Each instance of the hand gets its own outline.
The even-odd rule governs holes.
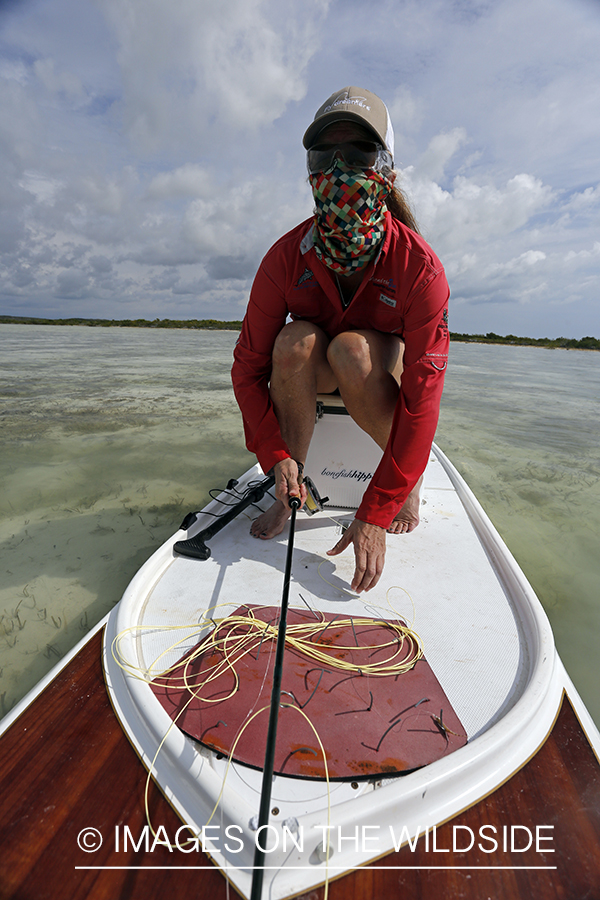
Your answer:
[[[386,531],[381,527],[354,519],[337,544],[330,550],[326,554],[330,556],[338,555],[353,542],[356,562],[355,572],[351,584],[351,588],[359,593],[373,588],[378,582],[384,567],[386,547]]]
[[[300,507],[304,504],[307,494],[307,490],[305,486],[298,483],[298,466],[294,459],[286,458],[275,465],[274,469],[276,498],[283,503],[286,508],[289,508],[289,501],[291,497],[299,497],[301,502]]]

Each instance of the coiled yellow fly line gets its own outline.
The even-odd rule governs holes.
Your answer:
[[[132,626],[119,633],[112,642],[111,653],[117,665],[131,676],[147,683],[170,676],[170,685],[187,689],[190,697],[173,720],[158,747],[148,770],[145,787],[145,817],[155,839],[157,834],[152,826],[149,809],[149,786],[156,761],[171,730],[194,699],[200,698],[204,688],[228,670],[233,674],[234,684],[229,694],[214,699],[202,698],[205,703],[221,703],[235,694],[239,688],[239,676],[235,667],[244,657],[260,648],[265,641],[270,646],[267,652],[272,652],[277,641],[278,627],[260,619],[254,613],[259,607],[247,608],[247,615],[229,615],[219,619],[211,618],[205,610],[198,624],[178,626]],[[287,624],[286,646],[316,662],[341,671],[372,676],[395,676],[409,671],[423,655],[421,638],[413,629],[399,621],[359,616],[329,620],[322,614],[314,622]],[[376,645],[352,646],[353,653],[368,652],[389,648],[389,654],[378,662],[350,663],[333,655],[337,645],[315,644],[310,640],[334,624],[336,629],[351,629],[356,637],[356,627],[371,627],[375,622],[390,632],[390,640]],[[126,636],[139,631],[168,632],[183,630],[187,633],[162,652],[146,670],[127,660],[120,646]],[[173,672],[181,667],[181,661],[156,672],[161,660],[210,626],[211,630],[186,658],[183,673],[173,678]],[[236,747],[245,730],[257,716],[269,709],[266,705],[257,711],[249,710],[246,720],[238,731],[229,754],[221,789],[206,825],[213,819],[221,801]],[[281,703],[283,707],[297,710],[309,724],[319,745],[324,764],[327,795],[327,822],[329,826],[331,809],[330,784],[325,749],[314,725],[303,710],[291,703]],[[221,653],[220,661],[206,667],[200,675],[190,675],[190,668],[199,656]],[[390,602],[389,593],[396,588],[404,591],[414,605],[409,593],[397,585],[386,592],[387,608],[370,605],[374,609],[399,615]],[[326,856],[325,898],[327,897],[329,876],[329,847]],[[220,606],[231,608],[232,603],[222,603],[211,608],[211,614]],[[399,659],[406,645],[408,650],[403,661]],[[175,849],[169,842],[161,839],[160,843]],[[268,671],[268,665],[263,676],[263,685]],[[195,842],[190,837],[183,845]]]
[[[121,654],[119,642],[126,632],[117,636],[113,645],[113,657],[119,666],[137,678],[148,682],[156,678],[163,679],[170,675],[170,686],[184,688],[190,693],[192,699],[200,696],[199,691],[229,670],[235,680],[229,694],[213,699],[203,698],[203,702],[220,703],[234,695],[239,687],[239,677],[236,666],[247,654],[254,653],[265,642],[276,642],[278,631],[277,627],[250,614],[249,616],[229,616],[217,622],[214,629],[187,657],[182,675],[172,676],[173,670],[180,667],[180,662],[151,676],[157,661],[146,671],[128,663]],[[423,655],[422,645],[418,634],[405,624],[381,619],[379,625],[390,633],[390,640],[381,643],[352,647],[354,655],[389,648],[389,654],[381,660],[352,663],[335,656],[336,644],[313,643],[311,638],[317,637],[331,624],[335,624],[335,630],[352,630],[354,634],[357,627],[370,627],[378,620],[368,617],[357,616],[328,620],[323,616],[313,622],[291,624],[287,626],[286,645],[308,659],[348,673],[357,672],[372,676],[396,676],[410,670]],[[191,665],[201,656],[218,650],[223,657],[203,670],[201,683],[196,683],[190,672]],[[161,657],[191,637],[189,633],[186,637],[174,643]],[[399,659],[405,649],[405,644],[409,644],[404,660]],[[245,629],[240,635],[234,632],[239,625]],[[143,626],[133,626],[134,630]]]
[[[202,624],[202,619],[206,619],[206,613],[202,613],[200,625],[166,626],[155,628],[147,626],[132,626],[120,632],[114,639],[111,646],[111,655],[119,667],[136,679],[148,683],[158,678],[164,678],[180,666],[180,662],[159,672],[152,674],[160,659],[180,647],[182,643],[187,642],[197,633],[205,631],[206,623]],[[184,637],[174,643],[160,654],[154,662],[145,670],[128,661],[121,649],[121,643],[128,634],[147,630],[165,632],[184,630],[188,632]],[[200,694],[201,689],[213,679],[208,677],[202,683],[194,685],[194,690],[185,677],[183,683],[190,693],[188,700],[173,719],[158,746],[155,754],[148,768],[144,793],[144,801],[146,821],[154,838],[158,838],[150,817],[149,804],[149,791],[152,772],[156,770],[156,761],[168,736],[188,707]],[[252,710],[248,713],[249,717],[237,735],[230,753],[220,792],[206,825],[210,823],[221,801],[235,748],[243,732],[254,718],[270,707],[264,707],[253,715]],[[220,702],[233,695],[237,689],[237,680],[234,689],[226,698],[222,697],[216,700],[207,700],[204,702]],[[181,844],[177,848],[165,840],[159,840],[159,844],[167,846],[172,850],[181,848]],[[197,648],[188,661],[190,664],[202,651]],[[195,838],[189,838],[183,842],[183,847],[195,842]],[[227,607],[232,604],[219,604]],[[188,663],[185,671],[187,675]]]

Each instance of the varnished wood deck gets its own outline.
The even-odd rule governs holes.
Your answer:
[[[142,850],[115,853],[114,828],[128,826],[133,836],[141,834],[145,821],[143,798],[145,771],[114,716],[105,690],[100,659],[101,639],[99,633],[25,712],[0,740],[0,899],[5,900],[158,900],[166,897],[217,900],[238,896],[217,869],[157,870],[151,866],[201,866],[210,864],[203,854],[171,853],[161,846],[151,854]],[[535,757],[502,788],[437,830],[437,850],[451,848],[448,853],[427,851],[421,839],[414,854],[407,846],[374,865],[344,876],[330,885],[330,900],[357,900],[386,897],[407,900],[437,900],[441,897],[469,900],[600,900],[600,767],[566,697],[552,734]],[[466,853],[452,852],[452,825],[468,825],[476,834],[482,825],[494,825],[501,836],[503,826],[554,825],[553,853],[507,852],[484,853],[476,849]],[[153,825],[163,824],[171,837],[181,823],[158,789],[152,784],[150,800]],[[83,853],[77,846],[78,833],[92,826],[103,834],[103,846],[96,853]],[[77,866],[123,866],[125,868],[81,871]],[[321,900],[323,888],[306,893],[305,900]],[[550,870],[509,867],[556,866]],[[446,870],[415,868],[433,866],[455,867]],[[483,867],[503,866],[508,868],[485,871]]]

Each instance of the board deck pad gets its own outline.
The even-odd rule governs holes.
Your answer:
[[[362,672],[360,668],[395,656],[395,661],[409,662],[415,655],[415,646],[410,639],[401,644],[385,620],[363,617],[343,624],[340,615],[289,608],[274,769],[274,773],[296,777],[358,780],[413,771],[449,754],[467,742],[466,733],[429,664],[422,656],[406,673],[376,675]],[[197,655],[194,648],[166,673],[154,679],[150,686],[165,710],[183,732],[215,751],[229,757],[233,747],[233,760],[259,769],[263,768],[271,692],[279,607],[244,606],[234,612],[235,623],[217,627],[221,641]],[[348,669],[312,657],[288,643],[296,625],[317,625],[309,643]],[[270,637],[259,631],[251,633],[251,619],[272,624]],[[249,636],[242,653],[229,652],[238,639]],[[328,761],[326,771],[319,739]]]

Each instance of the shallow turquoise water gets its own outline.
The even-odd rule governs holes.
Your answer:
[[[0,587],[0,712],[6,712],[78,639],[116,603],[137,568],[179,524],[186,510],[204,505],[210,488],[221,486],[253,461],[243,446],[241,419],[228,380],[236,333],[133,329],[0,325],[0,481],[0,539],[3,548]],[[517,347],[454,344],[436,440],[466,478],[533,585],[550,617],[561,656],[595,719],[600,723],[599,664],[595,647],[600,631],[600,470],[599,445],[600,353]]]
[[[600,665],[597,647],[600,631],[600,353],[501,346],[452,344],[452,359],[436,440],[452,459],[478,497],[534,587],[551,620],[559,653],[596,722],[600,724]]]

